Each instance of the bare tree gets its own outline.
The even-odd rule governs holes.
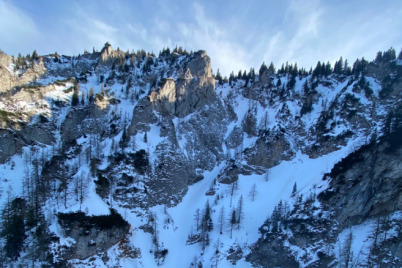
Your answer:
[[[292,191],[291,196],[291,197],[295,197],[297,192],[297,185],[295,181]]]
[[[220,234],[223,234],[224,226],[224,221],[225,223],[224,216],[224,207],[222,206],[220,210],[218,223],[219,225],[219,230]]]
[[[267,171],[264,176],[264,180],[267,182],[269,180],[270,174],[270,170],[267,170]]]
[[[352,249],[353,235],[351,231],[347,234],[347,235],[343,244],[343,248],[341,250],[341,254],[340,259],[341,257],[341,264],[343,261],[343,266],[344,268],[348,268],[350,264],[353,260],[353,253]]]
[[[200,228],[200,211],[197,207],[195,214],[194,215],[194,219],[196,226],[196,228],[197,232]]]
[[[243,196],[241,195],[238,201],[237,210],[237,225],[238,229],[240,228],[240,224],[242,220],[243,216]]]
[[[249,196],[252,202],[256,201],[255,200],[256,194],[257,196],[256,184],[254,183],[251,188],[249,194]]]

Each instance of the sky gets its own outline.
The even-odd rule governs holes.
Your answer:
[[[235,0],[229,1],[215,0],[194,1],[182,0],[59,0],[0,0],[0,49],[8,54],[17,55],[20,51],[24,56],[35,49],[42,55],[56,52],[66,55],[76,55],[85,51],[100,50],[106,42],[110,42],[115,50],[118,46],[122,51],[143,49],[157,53],[165,47],[173,48],[180,45],[189,51],[206,50],[211,59],[213,71],[219,70],[224,75],[229,75],[231,71],[248,70],[252,68],[258,70],[263,61],[268,64],[272,61],[277,68],[284,62],[295,63],[306,68],[314,67],[318,60],[333,63],[342,56],[352,62],[362,57],[372,61],[378,51],[384,51],[394,46],[398,54],[402,47],[402,1],[398,0],[333,0],[329,1],[311,0]]]

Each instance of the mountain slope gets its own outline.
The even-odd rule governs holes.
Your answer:
[[[0,176],[2,180],[3,226],[2,230],[3,262],[25,264],[35,261],[38,265],[62,266],[131,267],[219,265],[305,267],[322,266],[343,267],[346,263],[363,265],[369,261],[367,252],[376,257],[375,263],[398,264],[400,258],[398,225],[400,218],[399,151],[391,157],[383,147],[392,138],[398,142],[400,128],[401,62],[396,56],[370,62],[358,59],[351,69],[338,61],[333,71],[329,65],[318,66],[310,73],[289,64],[275,72],[272,68],[262,67],[258,75],[252,70],[225,80],[212,74],[210,59],[205,51],[193,52],[163,50],[158,57],[143,51],[131,53],[114,50],[108,42],[101,51],[72,57],[54,54],[32,59],[22,68],[14,68],[13,59],[1,53],[1,77],[12,77],[14,83],[2,89],[0,108],[1,115]],[[337,247],[344,246],[349,228],[359,239],[352,240],[358,244],[369,236],[371,225],[386,216],[388,225],[382,228],[392,234],[377,240],[375,246],[383,245],[386,249],[350,250],[355,256],[339,254]],[[32,71],[41,69],[39,76],[28,76]],[[16,244],[9,238],[14,235],[20,238]],[[20,229],[11,228],[15,223],[19,223]]]

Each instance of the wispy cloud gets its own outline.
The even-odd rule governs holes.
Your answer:
[[[213,19],[208,17],[205,13],[204,7],[197,3],[193,5],[192,11],[192,15],[195,19],[194,24],[178,23],[178,29],[186,45],[190,47],[194,50],[202,49],[206,50],[212,59],[212,65],[215,73],[219,67],[221,73],[225,75],[229,75],[231,71],[249,68],[250,66],[245,59],[246,57],[246,50],[243,48],[237,45],[235,41],[231,39],[219,24]]]
[[[22,10],[14,5],[9,1],[0,1],[0,24],[2,28],[0,32],[1,48],[6,50],[6,53],[16,54],[19,52],[23,52],[28,53],[28,51],[32,52],[35,47],[31,47],[29,50],[20,48],[29,44],[34,44],[43,37],[37,29],[35,22]]]
[[[0,22],[3,28],[0,32],[1,48],[8,53],[15,54],[19,52],[30,53],[35,48],[40,53],[50,53],[55,51],[65,54],[77,54],[93,48],[100,49],[108,40],[115,48],[119,47],[123,50],[141,49],[157,52],[165,47],[181,46],[188,50],[206,49],[211,58],[214,71],[218,69],[227,76],[231,71],[247,70],[251,67],[258,69],[263,61],[267,63],[273,61],[277,66],[287,61],[306,67],[314,66],[318,60],[332,62],[342,56],[354,61],[358,57],[373,58],[378,50],[384,50],[394,45],[398,51],[402,45],[402,36],[399,31],[402,27],[402,2],[389,0],[378,1],[328,1],[314,0],[308,1],[290,0],[252,1],[246,3],[240,0],[234,0],[230,6],[224,5],[218,1],[200,2],[191,4],[183,0],[168,1],[158,0],[141,1],[119,0],[113,1],[99,0],[96,5],[84,1],[72,0],[67,3],[62,1],[43,4],[27,0],[13,3],[9,0],[0,0]]]

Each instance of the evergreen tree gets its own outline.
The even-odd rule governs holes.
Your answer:
[[[240,69],[237,76],[237,79],[242,79],[242,72]]]
[[[213,225],[211,215],[211,210],[208,199],[205,206],[204,215],[202,221],[203,231],[209,232],[210,231],[213,229]]]
[[[94,89],[95,88],[91,87],[88,95],[88,99],[89,103],[92,103],[94,100]]]
[[[351,70],[348,64],[348,62],[346,58],[345,60],[343,70],[343,74],[348,75],[350,75],[351,74]]]
[[[296,62],[291,72],[291,75],[295,77],[298,75],[298,67]]]
[[[122,150],[123,152],[124,150],[127,146],[128,141],[129,139],[127,133],[126,127],[124,127],[123,130],[122,136],[120,142],[120,146]]]
[[[296,76],[292,74],[290,78],[288,83],[287,84],[287,89],[289,90],[293,90],[296,83]]]
[[[75,88],[74,86],[74,92],[72,96],[71,105],[73,106],[77,106],[79,103],[79,96],[78,98],[79,91],[78,86],[79,86],[78,84]]]
[[[144,137],[143,139],[146,144],[147,142],[147,132],[145,132]]]
[[[280,78],[279,77],[276,84],[276,87],[280,88],[278,87],[280,87],[282,83]]]
[[[332,72],[332,68],[330,63],[328,61],[327,64],[325,66],[325,76],[329,76]]]
[[[275,73],[275,68],[273,63],[272,60],[268,68],[268,70],[269,70],[273,73]]]
[[[266,65],[265,66],[265,62],[263,62],[259,70],[259,76],[261,76],[264,72],[264,71],[268,69]]]
[[[232,234],[233,228],[237,222],[236,210],[234,209],[233,209],[231,214],[230,223],[231,228],[230,233],[230,237],[232,240]]]
[[[223,80],[221,75],[219,69],[217,69],[217,73],[215,77],[218,81],[219,85],[222,85],[223,84]]]
[[[37,53],[35,49],[32,54],[31,58],[34,62],[34,60],[38,60],[39,58],[38,54]]]
[[[391,47],[391,48],[387,50],[387,51],[383,53],[383,60],[386,62],[388,62],[396,59],[396,53],[395,49]]]
[[[234,75],[233,70],[230,74],[229,79],[229,85],[232,86],[233,86],[233,82],[237,80],[236,79]]]
[[[335,63],[333,72],[336,74],[342,74],[343,72],[344,65],[343,60],[343,59],[341,56],[338,62],[337,60]]]
[[[375,60],[376,63],[379,63],[383,61],[383,55],[381,51],[377,52],[377,54]]]
[[[321,63],[319,60],[315,68],[312,73],[312,75],[316,77],[321,75],[322,73],[321,74],[322,70]]]
[[[249,77],[249,78],[253,83],[255,80],[255,72],[254,68],[250,68]]]
[[[3,220],[1,228],[1,236],[5,238],[4,251],[7,257],[12,260],[16,260],[19,256],[22,248],[25,237],[25,222],[26,208],[26,204],[25,199],[17,198],[12,201],[5,206],[7,207],[3,210],[3,214],[2,216]]]

